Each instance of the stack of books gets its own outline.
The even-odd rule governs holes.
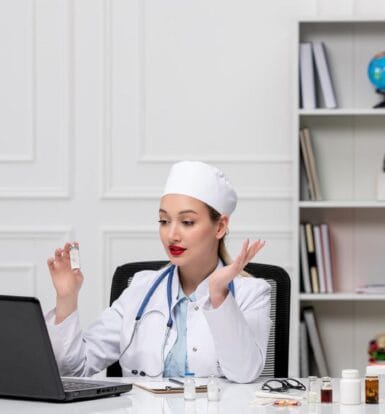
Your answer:
[[[326,54],[326,48],[324,42],[314,42],[310,43],[300,43],[299,58],[300,79],[301,101],[301,107],[305,109],[313,109],[323,106],[330,109],[336,108],[337,106],[336,96],[329,67]],[[319,83],[321,94],[317,94],[316,80]],[[323,104],[319,103],[318,95],[322,95],[323,100]]]
[[[329,231],[329,227],[326,223],[314,225],[310,223],[300,224],[300,250],[302,291],[306,293],[334,293],[333,282],[333,270],[331,250]]]

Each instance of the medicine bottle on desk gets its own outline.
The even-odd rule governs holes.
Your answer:
[[[321,393],[321,403],[332,403],[333,401],[333,391],[332,387],[331,378],[329,377],[322,377]]]
[[[379,402],[379,379],[377,375],[366,375],[365,380],[365,403],[368,404],[378,404]]]
[[[308,389],[308,403],[317,403],[319,400],[319,390],[317,382],[318,382],[318,378],[315,376],[309,376],[308,378],[309,382]]]
[[[361,404],[361,380],[359,377],[359,371],[356,369],[343,369],[341,375],[342,377],[340,381],[340,403],[344,405],[356,405]]]
[[[218,381],[216,377],[215,376],[211,376],[207,384],[207,392],[208,400],[211,401],[219,401],[220,397],[220,389]]]
[[[194,374],[190,372],[186,372],[185,374],[184,387],[184,399],[187,400],[195,400],[196,396],[196,388],[194,378],[193,379]]]

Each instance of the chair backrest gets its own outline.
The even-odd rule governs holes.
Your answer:
[[[264,278],[271,286],[271,304],[270,317],[272,321],[271,329],[268,343],[265,366],[261,375],[263,377],[288,377],[289,335],[290,311],[290,278],[286,271],[280,267],[272,265],[255,263],[250,263],[246,266],[245,270],[256,278]],[[129,285],[134,274],[143,270],[157,270],[169,263],[165,261],[148,261],[144,262],[129,263],[118,267],[113,276],[110,299],[110,305],[118,298],[125,288]],[[118,361],[107,368],[107,377],[122,377],[122,371]]]

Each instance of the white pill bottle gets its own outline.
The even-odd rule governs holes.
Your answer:
[[[350,405],[354,405],[361,404],[361,380],[359,376],[359,371],[356,369],[344,369],[342,371],[340,383],[340,404]]]

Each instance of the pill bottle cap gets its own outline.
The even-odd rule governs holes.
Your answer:
[[[366,368],[366,374],[367,376],[371,376],[384,375],[385,373],[385,365],[383,364],[376,364],[372,365],[368,365]]]
[[[342,371],[342,378],[351,379],[359,378],[359,371],[356,369],[345,369],[343,370]]]

